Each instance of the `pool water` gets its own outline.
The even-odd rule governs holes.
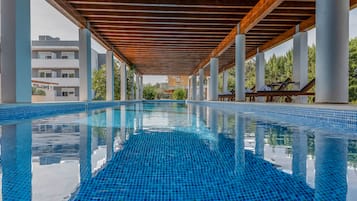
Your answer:
[[[1,200],[71,200],[75,201],[92,200],[352,200],[357,200],[357,133],[348,135],[327,129],[295,125],[283,122],[277,122],[267,116],[260,116],[256,114],[220,110],[193,104],[173,103],[146,103],[121,105],[116,107],[95,110],[74,114],[68,114],[38,119],[31,119],[2,125],[0,134],[1,144]]]

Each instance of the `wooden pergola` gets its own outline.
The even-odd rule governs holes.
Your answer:
[[[219,72],[234,66],[234,40],[237,33],[246,35],[246,58],[252,58],[258,51],[265,51],[278,45],[292,38],[298,25],[300,31],[307,31],[315,26],[315,0],[217,0],[213,1],[209,0],[47,0],[51,4],[81,28],[88,28],[96,39],[106,48],[114,51],[115,55],[129,65],[135,65],[136,69],[140,74],[153,75],[189,75],[196,74],[198,70],[208,65],[211,57],[219,57]],[[357,6],[357,0],[350,0],[350,5],[352,9]]]

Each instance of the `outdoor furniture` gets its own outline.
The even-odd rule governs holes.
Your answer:
[[[258,91],[254,93],[246,93],[246,97],[250,99],[252,99],[252,97],[262,97],[260,96],[266,97],[266,102],[271,102],[273,101],[273,97],[286,97],[285,100],[287,102],[291,102],[292,100],[291,96],[313,96],[316,94],[313,92],[309,92],[309,91],[315,84],[315,79],[312,79],[309,83],[304,86],[301,90],[286,90],[266,91]]]

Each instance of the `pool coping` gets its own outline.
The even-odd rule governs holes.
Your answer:
[[[275,120],[305,127],[320,129],[329,132],[348,133],[357,136],[357,108],[344,105],[334,105],[322,104],[317,107],[314,105],[292,104],[267,103],[253,103],[231,102],[224,102],[224,104],[220,101],[186,101],[190,103],[204,106],[208,106],[222,111],[234,113],[235,112],[248,113],[259,118],[263,116],[266,119]]]
[[[55,115],[60,114],[66,114],[104,108],[122,105],[123,104],[131,104],[136,103],[141,101],[132,100],[134,101],[104,101],[82,102],[65,102],[31,103],[27,103],[5,104],[0,104],[0,124],[7,124],[5,123],[21,120],[37,118]]]

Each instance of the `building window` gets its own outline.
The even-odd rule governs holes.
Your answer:
[[[74,78],[75,77],[75,73],[74,70],[62,70],[61,73],[61,77],[64,78]]]
[[[61,58],[64,59],[74,59],[75,57],[75,53],[73,52],[68,51],[70,52],[61,52]]]
[[[75,96],[75,89],[73,88],[62,88],[61,91],[61,96],[66,97],[71,96]]]
[[[40,71],[39,74],[40,77],[43,78],[51,78],[52,76],[52,71]]]
[[[51,59],[56,58],[56,54],[52,52],[39,52],[38,54],[40,59]]]

